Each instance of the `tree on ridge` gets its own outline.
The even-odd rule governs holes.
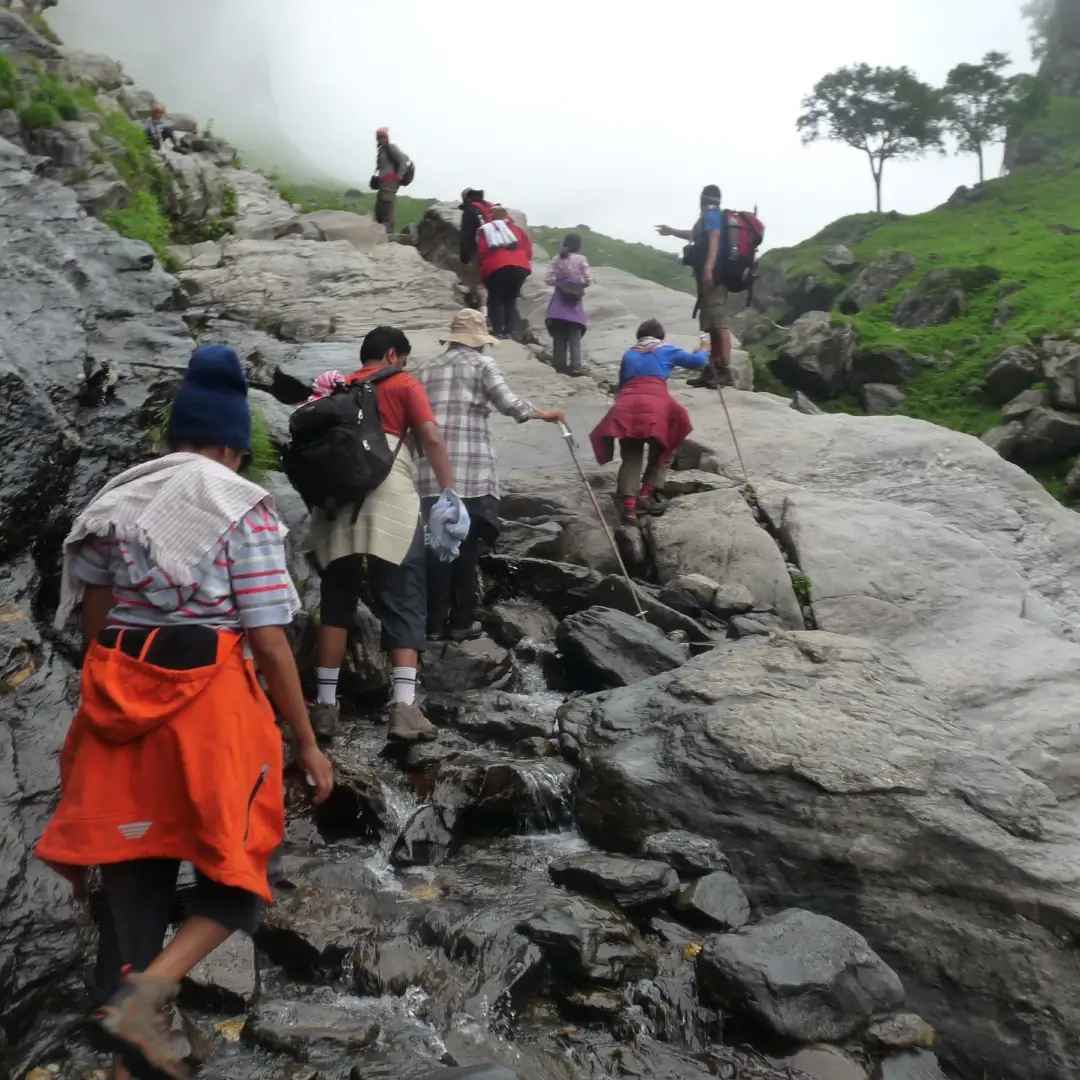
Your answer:
[[[944,103],[939,92],[917,78],[909,68],[872,67],[864,63],[851,67],[841,68],[823,77],[804,100],[797,126],[805,145],[821,140],[841,142],[865,153],[869,161],[875,187],[877,211],[882,209],[881,190],[883,169],[888,160],[921,156],[931,150],[943,150]]]

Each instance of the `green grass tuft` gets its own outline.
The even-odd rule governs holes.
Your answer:
[[[280,453],[272,438],[269,421],[258,407],[253,405],[251,409],[252,427],[252,445],[250,455],[242,470],[243,475],[257,483],[261,482],[269,472],[280,471],[281,467]],[[171,412],[172,397],[151,414],[147,436],[152,452],[159,454],[167,453],[167,436]]]
[[[135,193],[131,205],[124,209],[107,212],[103,218],[104,223],[123,236],[147,243],[168,270],[171,257],[168,252],[170,237],[170,224],[158,201],[150,191],[142,190]]]
[[[17,109],[22,92],[22,83],[17,69],[8,54],[4,51],[0,51],[0,109]]]
[[[238,211],[238,196],[235,187],[230,184],[226,184],[224,189],[222,199],[222,209],[221,213],[223,217],[232,217],[236,215]]]
[[[20,123],[24,132],[31,132],[54,127],[61,122],[61,115],[51,103],[43,101],[32,101],[22,106],[19,111]]]
[[[60,119],[67,121],[78,120],[79,110],[74,93],[55,75],[41,74],[38,79],[36,86],[31,90],[31,99],[36,102],[42,102],[51,105],[59,115]]]

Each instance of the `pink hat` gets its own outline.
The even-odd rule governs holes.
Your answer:
[[[381,127],[376,130],[376,136],[389,135],[389,131],[388,127]]]

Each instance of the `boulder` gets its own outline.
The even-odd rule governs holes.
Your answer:
[[[857,260],[853,252],[847,247],[841,244],[837,244],[826,248],[822,253],[821,258],[824,263],[832,269],[841,272],[853,269],[857,264]]]
[[[719,586],[714,594],[709,610],[718,617],[727,618],[752,611],[755,604],[754,596],[747,587],[739,583],[734,583]]]
[[[430,951],[408,940],[398,938],[387,941],[364,940],[353,955],[353,970],[356,987],[360,994],[375,997],[386,995],[400,997],[413,987],[430,988],[433,964]]]
[[[1043,367],[1049,392],[1051,403],[1055,408],[1073,411],[1080,411],[1080,344],[1075,341],[1049,338],[1043,340],[1044,362]]]
[[[932,1027],[918,1015],[909,1013],[901,1013],[876,1021],[869,1025],[863,1037],[865,1042],[873,1048],[886,1051],[931,1046],[934,1041],[934,1032]]]
[[[325,241],[345,240],[360,251],[368,251],[389,241],[385,227],[376,223],[372,217],[341,210],[324,210],[303,215],[300,219],[302,225],[307,224],[313,226],[319,238]]]
[[[428,1073],[423,1074],[418,1080],[519,1080],[519,1074],[509,1067],[496,1064],[483,1064],[451,1068],[444,1068]]]
[[[858,340],[858,333],[851,324],[833,325],[831,317],[827,312],[811,312],[802,316],[792,324],[785,339],[770,362],[771,371],[789,386],[822,398],[835,397],[846,389],[849,383],[849,368]]]
[[[454,848],[454,837],[444,822],[438,808],[429,805],[420,808],[413,814],[395,843],[390,856],[393,866],[402,867],[439,865],[448,858]]]
[[[247,1018],[241,1033],[241,1040],[248,1045],[304,1063],[313,1063],[329,1067],[337,1064],[342,1058],[373,1045],[381,1030],[377,1022],[354,1007],[349,1008],[343,1004],[333,1006],[310,1002],[271,1000],[263,1003]]]
[[[991,429],[981,436],[981,440],[1006,460],[1010,460],[1024,433],[1024,426],[1022,422],[1016,421],[1011,421]]]
[[[717,582],[700,574],[688,574],[674,579],[666,584],[659,594],[659,599],[671,607],[690,615],[696,615],[711,608],[719,586]]]
[[[903,349],[896,348],[874,349],[859,349],[852,356],[850,367],[850,381],[852,386],[857,388],[866,384],[902,384],[917,375],[922,369],[922,364]]]
[[[683,831],[676,830],[651,835],[644,840],[641,849],[643,854],[650,859],[666,863],[678,872],[681,877],[692,879],[702,878],[716,871],[726,871],[730,869],[728,861],[715,840]]]
[[[1023,391],[1002,406],[1002,414],[1005,421],[1009,422],[1024,419],[1033,409],[1049,405],[1049,396],[1045,390],[1032,389]]]
[[[518,931],[541,949],[549,965],[557,977],[572,984],[591,983],[606,986],[617,986],[656,976],[657,963],[640,935],[625,918],[609,910],[577,897],[569,897],[556,905],[550,906],[519,924]]]
[[[673,909],[687,924],[721,930],[733,930],[742,926],[750,919],[750,905],[737,879],[731,874],[724,871],[717,871],[684,886],[673,902]]]
[[[591,606],[593,592],[602,581],[601,575],[586,567],[534,558],[516,558],[500,555],[489,555],[482,560],[485,570],[515,593],[533,597],[557,616],[562,617]]]
[[[613,900],[622,907],[633,908],[657,904],[676,895],[680,888],[677,874],[667,863],[627,858],[594,852],[587,852],[551,863],[549,869],[553,882],[571,889]]]
[[[768,1028],[775,1035],[798,1042],[839,1041],[855,1033],[873,1017],[903,1004],[905,991],[898,977],[870,948],[862,936],[831,918],[792,908],[755,925],[710,939],[697,959],[698,981],[707,1000],[727,1011],[739,1012]]]
[[[1038,407],[1029,412],[1023,422],[1023,430],[1010,458],[1025,466],[1037,465],[1067,457],[1080,451],[1080,417],[1050,408]]]
[[[881,302],[892,289],[910,275],[915,267],[915,259],[910,253],[900,251],[883,254],[871,260],[859,273],[850,286],[841,293],[837,300],[838,309],[845,314],[857,314]]]
[[[670,641],[662,631],[642,620],[614,609],[598,607],[568,616],[556,630],[555,641],[573,678],[587,689],[598,690],[627,685],[676,668],[687,660],[687,654],[682,647]]]
[[[801,1050],[784,1061],[792,1068],[800,1078],[805,1077],[809,1080],[867,1080],[867,1070],[840,1050],[829,1046],[818,1046]]]
[[[508,651],[485,636],[461,643],[447,642],[430,643],[424,655],[422,683],[430,692],[463,692],[480,689],[498,684],[510,674],[512,667],[512,658]]]
[[[167,150],[158,155],[169,175],[170,183],[167,202],[170,216],[190,229],[197,229],[207,218],[222,215],[226,184],[224,172],[201,154],[183,154]]]
[[[132,81],[124,73],[121,65],[107,56],[99,53],[84,52],[77,49],[60,47],[63,58],[63,66],[71,79],[84,82],[96,91],[115,92]]]
[[[1057,931],[1060,919],[1080,918],[1075,889],[1080,880],[1080,854],[1075,823],[1048,786],[1011,763],[937,696],[947,685],[932,689],[888,648],[818,630],[734,642],[647,683],[572,702],[560,712],[560,724],[581,746],[577,817],[585,836],[611,850],[636,850],[653,831],[686,827],[707,835],[722,826],[726,855],[762,905],[809,904],[824,915],[848,919],[905,978],[913,1007],[933,1017],[954,1059],[973,1075],[992,1065],[1001,1077],[1065,1080],[1079,1047],[1071,1020],[1080,1017],[1080,991],[1068,980],[1071,958]],[[927,553],[894,518],[892,546],[873,534],[865,535],[875,576],[898,549],[915,557],[920,588],[936,589],[937,577]],[[910,615],[920,637],[929,633],[934,669],[910,651],[920,670],[956,672],[957,655],[944,654],[932,619]],[[881,616],[879,596],[892,596],[892,588],[876,575],[872,604],[841,600],[850,628]],[[987,647],[970,639],[972,628],[983,624],[956,590],[944,603],[953,618],[967,606],[958,629],[965,649]],[[986,569],[975,554],[941,549],[940,533],[931,541],[953,569],[962,561],[979,589]],[[838,594],[860,594],[862,571],[849,560],[837,568]],[[1023,1050],[1013,1039],[1015,1011],[1024,1001],[1037,1003],[1039,1022],[1025,1012]],[[797,953],[783,937],[784,920],[770,931],[781,968]],[[1046,654],[1074,651],[1034,628],[1027,638]],[[823,1011],[837,1030],[853,1030],[871,1017]],[[1016,751],[1028,751],[1036,724],[1050,718],[1032,713]],[[875,999],[874,1010],[889,1011],[902,1002],[891,990]],[[859,880],[858,909],[835,883]],[[822,601],[818,619],[834,626],[836,609]],[[941,956],[948,956],[952,976],[947,987],[939,980]],[[848,502],[830,512],[837,527],[856,504]],[[807,960],[827,955],[810,934]],[[842,528],[865,531],[867,518],[855,515]],[[1010,971],[1010,979],[985,982],[986,970]],[[863,939],[842,928],[835,933],[852,947]],[[833,578],[809,569],[829,596]],[[1023,648],[1010,632],[1010,655]]]
[[[1005,404],[1026,390],[1042,376],[1042,365],[1038,356],[1032,349],[1020,345],[1008,347],[987,363],[984,387],[988,399],[995,404]]]
[[[529,601],[509,601],[496,604],[485,610],[482,619],[486,632],[500,645],[509,650],[525,643],[537,645],[553,643],[558,621],[553,615],[540,605]]]
[[[538,525],[517,521],[501,522],[498,546],[500,554],[522,558],[536,558],[560,561],[565,555],[566,542],[559,543],[565,529],[559,522],[551,521]]]
[[[803,626],[802,615],[783,556],[768,533],[758,525],[741,494],[737,490],[726,489],[687,496],[673,501],[667,514],[652,524],[652,542],[659,581],[665,584],[687,574],[699,574],[723,585],[742,585],[752,594],[755,610],[773,611],[793,627]]]
[[[859,387],[858,396],[861,403],[870,415],[883,415],[902,405],[907,399],[907,395],[898,387],[890,384],[878,383],[868,383]]]
[[[708,630],[697,620],[662,603],[655,598],[653,589],[637,583],[632,590],[625,577],[610,575],[596,585],[590,594],[593,605],[612,608],[638,618],[639,606],[644,610],[647,622],[665,633],[679,635],[682,640],[698,643],[711,641],[711,636]]]

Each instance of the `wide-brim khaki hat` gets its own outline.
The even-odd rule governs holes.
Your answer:
[[[438,340],[443,344],[455,343],[478,349],[488,345],[496,344],[497,339],[487,332],[486,318],[479,312],[473,309],[463,309],[454,318],[449,332]]]

